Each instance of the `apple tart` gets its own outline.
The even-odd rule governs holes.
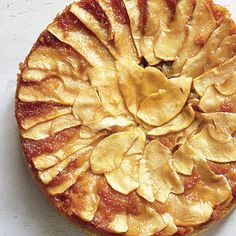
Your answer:
[[[16,96],[16,116],[19,128],[23,151],[28,167],[50,202],[65,216],[83,228],[98,235],[157,236],[196,234],[225,217],[235,205],[236,193],[236,27],[228,10],[208,0],[81,0],[73,3],[61,13],[55,19],[39,37],[26,59],[20,66]]]

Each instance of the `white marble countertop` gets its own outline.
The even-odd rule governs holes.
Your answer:
[[[18,62],[23,61],[39,34],[55,16],[57,12],[63,9],[65,5],[69,4],[72,0],[62,0],[58,1],[42,0],[1,0],[0,3],[0,236],[10,236],[14,235],[21,236],[63,236],[84,235],[73,225],[64,220],[45,200],[29,174],[20,151],[20,147],[14,114],[14,97],[16,82],[16,75],[18,72]],[[226,219],[224,224],[219,224],[215,228],[204,234],[204,236],[232,236],[236,235],[236,211]],[[219,0],[216,1],[229,8],[233,11],[234,18],[236,19],[236,4],[235,0]]]

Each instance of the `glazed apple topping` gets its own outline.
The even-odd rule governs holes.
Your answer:
[[[103,232],[127,235],[182,235],[201,229],[203,225],[220,218],[224,211],[230,207],[235,196],[236,144],[236,74],[235,25],[227,11],[206,0],[162,0],[158,2],[151,0],[81,0],[67,7],[65,11],[56,18],[40,36],[21,68],[16,97],[16,115],[19,126],[24,154],[31,170],[40,182],[44,190],[58,208],[72,219],[81,219],[94,228]]]

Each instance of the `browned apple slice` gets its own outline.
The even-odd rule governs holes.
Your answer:
[[[36,102],[32,103],[26,102],[28,103],[19,102],[18,100],[17,105],[17,110],[16,115],[19,125],[25,130],[27,130],[36,125],[42,122],[50,120],[61,116],[64,115],[70,114],[72,110],[72,108],[68,106],[65,106],[57,104],[50,103]]]
[[[173,133],[181,131],[189,127],[192,123],[195,117],[195,113],[191,105],[189,105],[185,107],[181,113],[172,120],[167,123],[161,127],[155,128],[148,132],[148,135],[152,135],[157,136],[165,135],[169,133]]]
[[[171,16],[171,12],[165,0],[158,1],[150,0],[126,0],[124,1],[130,20],[132,33],[135,43],[140,55],[144,56],[150,65],[154,65],[161,61],[155,56],[153,47],[156,40],[159,36],[162,30],[166,28]]]
[[[89,158],[93,150],[89,149],[85,149],[78,153],[76,159],[69,163],[63,171],[59,172],[60,173],[47,184],[47,190],[50,195],[56,195],[60,194],[64,192],[73,185],[75,184],[80,175],[81,175],[86,172],[89,168]]]
[[[56,118],[50,119],[51,120],[41,122],[27,130],[22,131],[22,137],[25,138],[37,140],[46,138],[56,133],[68,128],[78,126],[81,124],[81,121],[77,119],[71,114],[66,114],[68,115],[63,115]]]
[[[141,209],[139,214],[135,215],[128,215],[128,221],[127,219],[128,225],[128,230],[126,234],[124,234],[128,236],[137,235],[139,236],[144,235],[152,235],[155,233],[160,231],[166,227],[166,223],[163,220],[160,214],[157,213],[154,209],[149,206],[145,206],[143,205]]]
[[[182,74],[195,78],[199,76],[206,71],[209,70],[217,65],[216,61],[217,59],[215,55],[216,50],[220,47],[220,45],[225,38],[231,34],[232,30],[235,26],[235,25],[233,21],[229,15],[226,15],[224,20],[222,21],[220,25],[210,36],[206,43],[200,51],[193,57],[189,59],[183,68]]]
[[[100,199],[98,195],[97,194],[96,183],[97,185],[98,176],[94,175],[90,171],[83,173],[78,177],[78,178],[76,183],[70,188],[66,191],[60,195],[55,197],[56,203],[60,208],[64,209],[64,210],[68,215],[72,216],[77,216],[87,222],[91,222],[97,210],[99,203]],[[66,204],[63,200],[67,199],[67,203],[69,200],[70,204],[70,205]],[[83,195],[83,198],[81,198],[81,195]]]
[[[200,76],[195,79],[193,84],[195,89],[200,96],[203,96],[204,93],[208,86],[209,86],[215,83],[223,83],[227,77],[231,76],[234,72],[236,64],[236,56],[234,56],[234,57],[222,64],[217,67],[214,68]]]
[[[160,58],[166,61],[173,61],[175,60],[178,53],[181,49],[182,47],[187,34],[187,24],[190,18],[191,17],[195,6],[194,1],[190,0],[179,0],[181,1],[177,1],[176,7],[175,13],[173,17],[173,21],[172,21],[168,24],[167,28],[162,31],[159,38],[158,39],[155,44],[155,53],[156,57]],[[176,1],[172,1],[172,2],[176,2]]]
[[[48,26],[48,31],[52,33],[55,36],[61,41],[71,46],[82,55],[83,55],[90,64],[95,67],[97,66],[106,67],[114,67],[114,59],[105,46],[98,40],[96,36],[90,31],[79,21],[77,17],[68,11],[66,11],[55,20],[52,24]]]
[[[41,140],[33,141],[29,141],[28,148],[32,148],[33,146],[37,152],[37,146],[45,147],[43,148],[41,153],[38,153],[32,157],[32,161],[36,169],[43,170],[55,165],[69,157],[70,155],[79,150],[92,144],[93,142],[102,137],[107,133],[101,132],[90,138],[81,138],[78,128],[72,128],[60,132],[48,138]],[[54,143],[55,147],[47,143],[47,141],[51,141],[55,139]]]
[[[177,58],[174,63],[171,70],[171,76],[177,76],[181,74],[183,66],[184,66],[188,59],[196,55],[202,47],[206,42],[211,34],[215,29],[217,27],[217,23],[213,14],[211,7],[209,6],[209,2],[205,0],[200,0],[196,1],[196,6],[193,12],[192,19],[189,23],[188,28],[188,32],[187,37],[183,44],[183,46],[179,53],[178,52]]]
[[[132,38],[130,29],[129,24],[129,19],[124,5],[123,0],[111,0],[107,1],[103,0],[81,0],[71,5],[70,11],[76,15],[101,41],[110,51],[115,58],[125,57],[138,62],[139,60],[135,46]]]
[[[162,202],[166,202],[168,198],[170,193],[173,192],[177,194],[183,193],[184,189],[183,183],[178,175],[172,167],[171,162],[171,154],[168,148],[165,147],[156,140],[154,140],[147,145],[145,149],[144,156],[144,160],[141,160],[140,168],[139,173],[139,182],[140,186],[137,191],[137,193],[148,201],[152,202],[155,200]],[[147,184],[150,185],[147,189]],[[150,195],[149,193],[149,189],[150,188]]]

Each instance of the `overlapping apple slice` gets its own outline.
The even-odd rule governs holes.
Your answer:
[[[173,19],[161,33],[154,46],[155,53],[156,57],[157,57],[166,61],[174,61],[176,58],[177,54],[178,54],[182,47],[187,34],[187,24],[190,18],[191,17],[195,6],[194,1],[190,0],[182,0],[178,1],[169,1],[172,2],[177,2],[175,8],[175,14],[173,15]]]
[[[114,68],[114,64],[115,60],[105,46],[98,40],[96,36],[83,25],[76,16],[67,10],[57,18],[55,20],[52,24],[48,26],[48,31],[50,32],[61,41],[71,46],[83,56],[84,56],[89,63],[93,66]]]
[[[62,196],[70,201],[70,205],[69,206],[63,202],[60,202],[59,198],[61,197],[57,198],[56,203],[61,207],[71,216],[78,216],[85,221],[88,222],[92,221],[93,218],[97,210],[100,199],[97,193],[96,185],[98,178],[99,177],[93,174],[89,171],[86,172],[81,174],[78,178],[76,183],[70,188],[62,194]]]
[[[44,121],[34,126],[27,130],[23,130],[22,133],[22,137],[25,138],[37,140],[46,138],[55,134],[56,133],[69,128],[72,127],[79,126],[81,123],[81,121],[77,119],[71,114],[66,114],[68,115],[63,115],[59,117],[51,119],[47,121]]]
[[[61,139],[63,140],[61,140],[57,136],[57,139],[61,142],[60,145],[60,149],[53,150],[52,152],[47,153],[43,153],[33,158],[33,163],[36,169],[41,170],[43,170],[55,165],[69,157],[70,155],[79,150],[90,145],[95,141],[100,138],[105,136],[106,132],[105,131],[101,132],[90,138],[81,138],[80,135],[79,131],[78,131],[71,133],[74,135],[73,136],[64,141],[62,136]],[[38,142],[42,142],[42,140],[38,140]],[[59,136],[60,132],[59,134],[54,134],[58,136]],[[72,129],[74,128],[69,128]],[[57,141],[56,139],[55,142]]]
[[[113,56],[117,59],[121,57],[125,57],[135,61],[135,62],[139,62],[139,58],[132,38],[129,23],[129,19],[124,5],[123,0],[107,0],[109,1],[101,0],[81,0],[71,5],[70,11],[78,17],[101,41],[110,51]]]
[[[156,40],[159,36],[162,30],[166,28],[171,16],[171,11],[168,7],[165,0],[156,1],[152,0],[124,0],[125,5],[129,16],[133,39],[134,39],[136,46],[139,52],[140,56],[144,56],[150,65],[154,65],[161,61],[157,58],[154,53],[154,45]]]
[[[160,214],[157,213],[154,209],[147,205],[142,205],[142,208],[140,209],[140,213],[136,215],[128,215],[127,218],[128,226],[128,230],[125,235],[130,236],[135,235],[139,236],[144,235],[152,235],[164,229],[167,225],[163,220]]]
[[[189,58],[195,56],[206,42],[211,34],[216,28],[217,27],[217,23],[212,10],[210,6],[209,5],[209,1],[203,0],[198,0],[200,1],[196,1],[196,5],[192,15],[192,19],[189,23],[188,28],[188,32],[187,37],[184,42],[182,48],[179,53],[178,52],[177,58],[173,64],[171,71],[171,76],[177,76],[181,74],[183,67]]]
[[[218,59],[215,54],[219,49],[220,45],[221,45],[223,40],[227,38],[235,27],[235,24],[229,15],[226,15],[224,19],[219,26],[210,36],[206,43],[200,51],[193,57],[188,60],[184,66],[182,72],[183,75],[190,76],[194,78],[198,77],[206,71],[209,70],[214,67],[217,66],[217,61]]]
[[[143,159],[140,160],[139,173],[139,182],[140,186],[137,191],[137,193],[148,201],[152,202],[156,200],[162,202],[166,202],[171,192],[179,194],[184,192],[184,187],[183,183],[178,175],[172,167],[171,161],[171,154],[168,148],[164,147],[159,141],[155,140],[149,143],[145,148]]]
[[[217,84],[222,83],[225,81],[225,78],[229,77],[234,73],[236,64],[236,56],[234,56],[234,57],[222,64],[214,68],[200,76],[195,79],[193,84],[196,91],[200,96],[203,96],[204,93],[208,87],[209,86],[213,84]]]
[[[123,60],[117,63],[118,74],[119,78],[119,85],[129,111],[136,117],[136,116],[147,124],[155,126],[160,126],[168,122],[180,113],[185,104],[189,94],[192,82],[192,79],[188,77],[176,78],[168,80],[158,69],[151,67],[146,67],[145,69],[131,62]]]
[[[70,114],[72,112],[72,108],[68,106],[58,105],[60,104],[46,103],[40,102],[28,103],[18,102],[17,105],[17,109],[16,116],[19,122],[21,127],[25,130],[27,130],[40,123],[43,122],[60,117],[61,116]]]
[[[139,135],[139,131],[137,130],[130,130],[132,131],[127,131],[115,133],[107,137],[98,143],[96,147],[95,147],[90,159],[91,167],[93,173],[97,174],[101,174],[110,172],[119,167],[125,155],[129,150],[132,146]]]
[[[47,171],[48,177],[49,178],[43,181],[47,181],[51,178],[53,179],[45,186],[47,186],[47,190],[50,195],[56,195],[60,194],[64,192],[73,185],[77,182],[77,180],[81,174],[85,173],[89,168],[89,158],[92,152],[92,148],[84,148],[86,149],[82,149],[73,156],[68,163],[62,163],[65,164],[57,167],[59,168],[55,171],[56,167],[52,167],[52,169],[48,169]],[[55,177],[54,174],[58,171],[59,172]],[[38,175],[42,178],[43,175]],[[44,177],[46,176],[45,174]]]
[[[179,132],[187,128],[191,125],[194,120],[195,116],[195,112],[192,107],[193,106],[189,105],[185,107],[179,115],[178,115],[172,120],[160,127],[155,128],[148,132],[148,135],[158,136],[165,135],[170,133],[174,133]]]

